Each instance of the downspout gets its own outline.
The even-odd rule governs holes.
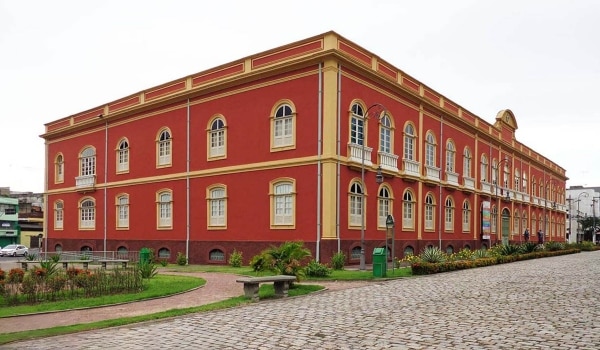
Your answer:
[[[186,185],[186,249],[185,247],[186,252],[187,262],[189,263],[190,224],[190,181],[189,177],[190,171],[190,102],[188,97],[187,101],[186,122]]]
[[[315,249],[316,253],[316,261],[320,262],[320,249],[322,226],[321,208],[322,182],[322,141],[322,129],[323,115],[322,110],[323,106],[322,99],[322,62],[319,63],[318,84],[318,106],[317,119],[318,131],[317,154],[317,181],[316,188],[317,186],[316,203],[316,220],[317,224],[316,231],[316,245]]]
[[[107,176],[108,173],[107,168],[108,160],[107,162],[108,156],[108,121],[105,116],[105,139],[104,162],[104,216],[103,220],[104,240],[103,250],[104,258],[106,258],[107,246],[107,185],[108,181]]]
[[[439,249],[442,249],[442,205],[443,207],[442,198],[442,174],[444,169],[443,164],[444,166],[443,157],[443,115],[441,115],[440,118],[440,173],[440,177],[439,182],[440,180],[439,191],[439,212],[438,229]]]
[[[341,143],[340,137],[341,107],[341,80],[342,70],[341,65],[338,64],[338,72],[337,95],[336,111],[337,125],[337,133],[336,140],[337,146],[336,155],[337,159],[336,180],[336,227],[337,247],[337,251],[340,252],[341,250],[340,223],[340,188],[341,184],[340,163],[340,141]]]
[[[49,217],[48,208],[48,175],[49,171],[48,166],[48,142],[49,141],[45,140],[45,165],[44,188],[44,210],[43,231],[47,237],[44,241],[44,259],[46,259],[46,255],[48,250],[48,221]]]

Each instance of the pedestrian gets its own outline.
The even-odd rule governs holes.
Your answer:
[[[530,234],[528,228],[526,228],[524,232],[524,237],[526,242],[529,242],[529,238]]]
[[[541,244],[543,244],[543,234],[541,229],[539,230],[538,230],[537,234],[538,238],[538,242]]]

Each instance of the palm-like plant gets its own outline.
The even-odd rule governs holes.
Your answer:
[[[444,262],[446,259],[446,255],[442,250],[437,247],[428,247],[424,249],[420,255],[420,259],[425,262],[434,263]]]

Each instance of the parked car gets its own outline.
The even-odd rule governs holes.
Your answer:
[[[20,255],[23,256],[27,256],[28,254],[28,249],[27,247],[23,245],[12,244],[4,247],[5,248],[0,249],[0,256],[16,256]]]

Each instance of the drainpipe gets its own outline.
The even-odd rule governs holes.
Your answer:
[[[186,122],[187,123],[186,128],[186,246],[185,250],[188,263],[189,265],[189,258],[190,224],[190,180],[189,176],[190,172],[190,102],[188,97],[187,101]]]
[[[340,252],[341,250],[340,223],[340,185],[341,187],[340,178],[341,177],[340,170],[340,146],[341,141],[340,138],[341,107],[341,85],[342,67],[338,63],[338,84],[336,109],[337,127],[337,133],[336,140],[337,146],[336,155],[337,159],[336,180],[336,227],[337,247],[337,251]]]
[[[443,218],[442,213],[442,205],[443,207],[442,198],[442,174],[444,169],[443,154],[443,147],[444,143],[443,138],[443,114],[440,117],[440,144],[440,176],[439,183],[440,181],[439,188],[439,212],[438,229],[439,249],[442,250],[442,222]]]
[[[317,164],[317,178],[316,211],[316,220],[317,224],[316,231],[316,245],[315,249],[316,253],[316,260],[317,262],[321,261],[320,256],[320,250],[322,227],[321,209],[322,181],[322,161],[321,157],[322,153],[322,129],[323,115],[322,110],[323,106],[322,99],[322,62],[319,63],[318,94],[318,106],[317,119],[318,131],[317,154],[318,159]]]
[[[107,177],[108,171],[107,172],[108,156],[108,121],[106,117],[104,117],[105,121],[105,139],[104,162],[104,216],[103,221],[104,239],[103,250],[104,258],[106,258],[107,246],[107,185],[108,181]]]

